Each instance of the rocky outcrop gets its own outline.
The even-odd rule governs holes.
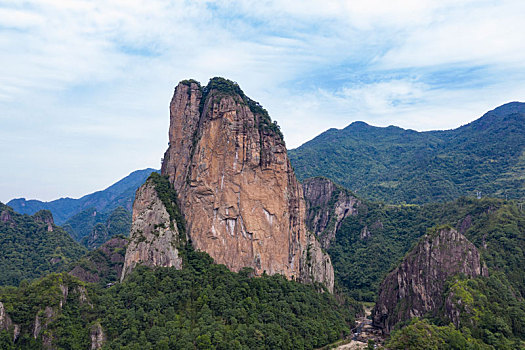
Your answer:
[[[2,210],[0,214],[0,222],[6,223],[11,222],[12,224],[12,217],[9,210],[7,209],[3,210]]]
[[[47,228],[48,232],[52,232],[53,230],[54,221],[52,213],[48,210],[41,210],[39,211],[33,215],[34,220],[37,222],[43,223],[47,225]]]
[[[413,317],[420,317],[428,313],[435,314],[443,305],[443,295],[445,287],[445,281],[450,277],[461,274],[467,277],[474,277],[487,274],[486,269],[482,263],[477,248],[464,236],[451,228],[442,228],[424,236],[413,250],[406,256],[398,267],[388,274],[380,287],[379,295],[373,313],[373,321],[375,326],[382,328],[385,333],[389,333],[396,323],[407,320]]]
[[[14,324],[9,316],[6,311],[4,305],[1,301],[0,303],[0,331],[4,331],[13,332],[13,343],[14,341],[15,343],[19,336],[20,332],[20,327],[18,324]]]
[[[179,255],[177,248],[179,244],[180,236],[177,226],[160,197],[157,191],[154,176],[160,176],[155,173],[137,190],[133,206],[132,225],[130,235],[130,241],[126,251],[123,268],[121,276],[121,281],[126,277],[138,263],[148,266],[153,266],[174,267],[178,269],[182,269],[182,259]]]
[[[196,81],[183,81],[176,88],[170,107],[169,147],[164,156],[161,173],[168,177],[178,195],[178,202],[186,222],[187,234],[196,249],[207,252],[218,264],[224,264],[233,271],[238,271],[244,267],[252,267],[256,273],[281,274],[290,279],[324,282],[331,291],[333,287],[333,271],[329,256],[323,253],[314,238],[310,240],[305,223],[305,206],[302,187],[298,182],[288,159],[285,145],[277,125],[271,121],[266,111],[256,102],[248,98],[236,84],[221,78],[215,78],[203,89]]]
[[[1,301],[0,304],[0,330],[7,330],[7,331],[11,328],[13,324],[10,317],[9,316],[6,312],[4,304]]]
[[[101,322],[97,322],[91,326],[90,331],[91,346],[91,350],[94,350],[101,349],[106,341],[106,337],[103,331],[103,329],[100,323]]]
[[[336,233],[344,219],[350,215],[357,215],[358,208],[360,201],[347,190],[337,185],[327,178],[319,177],[304,180],[303,185],[304,196],[306,201],[306,214],[307,212],[306,222],[309,229],[316,234],[323,248],[328,249],[331,243],[335,238]]]

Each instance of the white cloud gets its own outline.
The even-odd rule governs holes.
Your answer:
[[[79,196],[110,184],[119,177],[138,168],[157,167],[167,142],[168,104],[177,80],[193,77],[205,83],[210,77],[220,75],[238,81],[246,93],[263,104],[281,125],[289,146],[294,147],[331,127],[343,127],[355,120],[364,120],[376,125],[394,124],[420,130],[458,126],[503,102],[524,99],[525,45],[520,37],[524,30],[524,4],[520,1],[383,0],[353,1],[292,0],[288,1],[209,0],[201,1],[141,0],[31,0],[19,2],[0,1],[0,146],[3,150],[0,159],[5,169],[0,177],[0,201],[20,196],[50,199],[64,195]],[[478,68],[478,73],[461,73]]]

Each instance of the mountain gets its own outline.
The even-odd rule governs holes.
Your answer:
[[[518,202],[499,199],[481,198],[461,198],[451,202],[420,205],[389,205],[360,198],[348,190],[331,182],[325,178],[316,178],[303,181],[304,192],[308,208],[308,229],[317,235],[331,258],[335,270],[336,289],[343,291],[355,299],[370,302],[376,299],[380,284],[387,273],[396,267],[401,260],[428,231],[439,225],[449,225],[465,236],[478,248],[482,257],[490,268],[503,272],[515,290],[521,295],[525,295],[525,275],[522,271],[525,264],[525,212]]]
[[[394,127],[375,127],[362,122],[355,122],[341,130],[331,129],[295,149],[289,151],[290,160],[300,181],[315,176],[325,176],[350,189],[364,198],[393,203],[422,203],[453,200],[462,196],[475,196],[479,190],[483,196],[518,199],[525,199],[525,103],[511,102],[488,112],[477,120],[453,130],[420,132]]]
[[[487,268],[483,265],[477,248],[460,233],[450,227],[446,227],[435,230],[421,239],[415,248],[410,251],[398,267],[389,273],[383,281],[380,287],[380,293],[374,308],[373,315],[374,324],[382,328],[388,334],[398,322],[409,320],[413,317],[423,317],[427,313],[437,312],[443,305],[443,295],[445,288],[445,282],[450,278],[460,274],[467,277],[477,277],[483,275],[488,276]]]
[[[206,252],[217,262],[236,272],[247,267],[253,268],[256,275],[281,274],[290,279],[324,284],[328,290],[333,291],[334,276],[330,257],[324,253],[316,237],[307,230],[305,225],[306,217],[302,187],[296,179],[288,158],[282,135],[276,123],[272,122],[266,110],[245,95],[236,83],[222,78],[212,78],[205,88],[193,80],[182,81],[176,88],[170,106],[169,146],[163,158],[161,177],[154,174],[138,191],[133,208],[133,224],[122,278],[138,263],[156,266],[170,266],[181,267],[179,248],[187,238],[195,249]]]
[[[0,285],[17,285],[22,281],[37,278],[49,273],[62,271],[71,263],[86,253],[86,249],[73,240],[64,230],[54,224],[52,214],[46,210],[39,211],[32,216],[19,214],[0,202]]]
[[[24,198],[14,199],[10,200],[7,204],[19,213],[31,215],[40,210],[48,210],[52,212],[57,224],[62,225],[71,217],[87,209],[94,208],[99,212],[108,212],[120,206],[130,211],[133,203],[136,189],[143,184],[147,177],[153,172],[158,170],[149,168],[135,171],[104,190],[95,192],[84,196],[78,199],[66,198],[59,199],[48,202],[44,202],[37,200],[27,200]]]
[[[457,349],[521,349],[525,344],[525,302],[519,292],[509,282],[505,273],[493,267],[488,269],[477,247],[463,235],[449,226],[434,229],[424,236],[393,271],[388,274],[381,284],[379,296],[372,313],[374,325],[378,326],[386,333],[393,332],[385,347],[392,349],[448,348]]]
[[[112,237],[118,235],[128,236],[131,224],[131,213],[122,207],[118,207],[109,212],[99,212],[96,208],[92,207],[84,210],[70,218],[63,224],[63,228],[77,241],[81,243],[89,249],[93,249],[98,247]]]
[[[110,239],[96,249],[90,252],[71,265],[69,273],[74,276],[85,282],[94,283],[99,283],[105,286],[109,283],[114,283],[119,281],[121,276],[125,253],[128,240],[122,236],[118,236]]]
[[[194,251],[189,245],[180,250],[184,267],[181,271],[173,267],[158,267],[154,269],[139,266],[121,283],[105,288],[95,284],[85,283],[67,273],[53,274],[18,288],[0,288],[0,349],[17,349],[251,349],[310,349],[319,348],[349,334],[358,305],[352,304],[341,305],[331,293],[319,293],[315,287],[289,280],[279,275],[254,278],[252,270],[244,270],[238,273],[231,272],[223,265],[218,265],[205,253]]]
[[[336,280],[335,289],[360,300],[375,301],[374,324],[386,333],[392,332],[385,348],[394,349],[450,348],[457,349],[509,349],[522,348],[525,344],[525,272],[525,213],[520,202],[489,198],[460,198],[452,202],[417,205],[395,205],[363,199],[326,178],[304,179],[303,185],[307,206],[308,228],[317,235],[332,259]]]

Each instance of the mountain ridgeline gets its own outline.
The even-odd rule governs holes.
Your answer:
[[[334,265],[336,290],[363,301],[376,301],[374,323],[386,333],[392,332],[392,336],[386,347],[394,349],[410,349],[433,348],[449,348],[443,344],[459,349],[507,349],[522,348],[525,343],[525,275],[523,271],[525,264],[525,212],[519,202],[485,198],[460,198],[451,202],[420,205],[388,205],[363,199],[325,178],[312,178],[302,182],[308,208],[308,227],[316,233],[331,257]]]
[[[477,120],[456,130],[420,132],[393,127],[377,128],[358,121],[342,130],[329,130],[288,154],[279,126],[273,122],[265,109],[246,95],[235,82],[213,77],[205,87],[193,79],[178,83],[170,104],[169,142],[160,172],[149,169],[135,172],[109,188],[75,200],[67,198],[50,202],[11,200],[14,209],[0,203],[0,349],[318,349],[364,329],[354,326],[355,316],[365,314],[360,301],[376,302],[372,313],[373,325],[385,333],[387,349],[525,349],[525,213],[522,202],[525,192],[525,104],[511,103],[495,109]],[[52,211],[64,227],[55,226]],[[292,163],[303,182],[297,180]]]
[[[151,173],[158,170],[148,168],[135,171],[104,190],[95,192],[84,196],[78,199],[66,198],[61,198],[53,201],[47,202],[36,200],[27,200],[24,198],[12,199],[6,204],[19,213],[32,215],[40,210],[49,210],[53,215],[57,225],[61,225],[71,218],[75,215],[85,210],[91,210],[93,208],[100,213],[110,212],[118,207],[122,207],[130,212],[131,210],[136,190],[147,178]]]
[[[288,152],[297,175],[300,180],[316,176],[325,176],[354,191],[364,198],[391,203],[422,203],[451,201],[463,196],[475,196],[479,191],[484,196],[514,199],[525,199],[525,103],[513,102],[499,107],[487,113],[479,119],[453,130],[420,132],[394,127],[374,127],[362,122],[354,122],[342,130],[330,129],[299,147]]]

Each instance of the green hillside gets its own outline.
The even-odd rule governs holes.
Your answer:
[[[131,213],[122,207],[118,207],[109,212],[99,212],[96,208],[92,207],[84,210],[70,218],[63,224],[63,228],[77,241],[81,243],[89,249],[93,249],[98,247],[112,237],[118,235],[128,236],[131,225]]]
[[[14,345],[12,331],[0,331],[0,347],[4,349],[41,349],[44,343],[60,348],[77,349],[86,349],[90,347],[93,328],[100,324],[107,340],[104,349],[313,349],[330,343],[349,333],[351,324],[358,309],[356,305],[341,305],[330,293],[318,293],[315,287],[288,280],[280,276],[251,277],[250,269],[235,274],[222,265],[215,265],[207,254],[187,249],[184,253],[184,269],[139,267],[122,283],[105,289],[93,284],[87,284],[67,274],[53,274],[20,288],[0,288],[0,299],[13,323],[20,326],[20,335]],[[35,315],[41,315],[42,329],[36,339],[33,334]]]
[[[379,284],[390,269],[394,268],[403,257],[427,230],[438,225],[449,224],[463,234],[478,247],[489,269],[502,272],[521,295],[525,295],[525,274],[523,270],[525,263],[525,212],[515,203],[497,199],[478,199],[461,198],[453,202],[422,205],[388,205],[372,202],[363,202],[358,206],[358,215],[347,217],[342,223],[331,246],[328,250],[334,266],[336,281],[339,287],[358,299],[374,302]],[[366,229],[369,234],[363,239],[362,232]]]
[[[0,285],[17,285],[23,280],[37,278],[51,272],[63,271],[68,264],[78,259],[86,253],[86,249],[72,239],[63,229],[47,222],[52,222],[51,212],[41,211],[32,216],[19,214],[0,202]]]
[[[421,132],[390,126],[385,128],[371,126],[361,122],[356,122],[341,130],[331,129],[299,147],[288,152],[297,176],[301,179],[317,176],[325,176],[350,189],[365,198],[392,203],[424,203],[453,200],[462,196],[475,196],[479,190],[483,196],[525,200],[525,103],[514,102],[499,107],[473,122],[453,130]]]

